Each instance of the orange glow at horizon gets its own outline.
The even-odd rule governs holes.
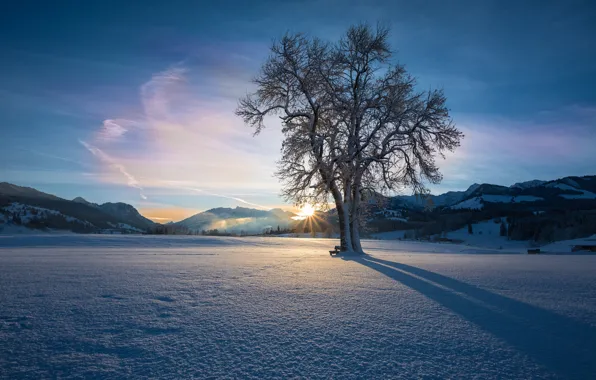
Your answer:
[[[141,208],[138,210],[142,215],[151,220],[158,223],[178,222],[202,211],[202,210],[179,208],[174,207],[172,208]]]

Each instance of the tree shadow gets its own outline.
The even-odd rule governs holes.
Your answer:
[[[355,261],[381,273],[413,289],[458,314],[462,317],[526,354],[543,366],[566,378],[588,379],[596,377],[596,331],[592,327],[541,308],[508,298],[442,275],[419,268],[366,255],[358,257],[348,257],[344,259]]]

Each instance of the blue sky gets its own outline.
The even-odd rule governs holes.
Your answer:
[[[82,196],[93,202],[120,201],[130,203],[155,220],[175,219],[215,206],[275,207],[283,204],[273,173],[282,138],[275,122],[256,139],[233,113],[238,98],[252,89],[250,81],[266,56],[271,40],[288,31],[302,31],[333,41],[352,23],[381,21],[392,26],[391,41],[397,57],[418,79],[421,89],[443,87],[456,124],[467,134],[461,148],[442,163],[444,181],[432,191],[462,190],[476,181],[508,185],[523,180],[594,174],[596,159],[596,25],[596,7],[592,1],[307,1],[217,2],[175,1],[159,2],[87,1],[21,2],[4,5],[0,20],[0,180],[30,186],[67,198]]]

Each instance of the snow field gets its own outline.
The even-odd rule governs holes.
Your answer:
[[[367,257],[330,257],[327,252],[336,242],[326,239],[171,237],[151,236],[44,236],[0,237],[0,377],[13,378],[297,378],[590,378],[596,371],[593,355],[596,350],[596,256],[560,256],[459,254],[453,246],[389,241],[366,241]]]

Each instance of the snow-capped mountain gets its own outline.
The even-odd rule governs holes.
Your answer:
[[[10,225],[16,225],[30,228],[66,230],[77,232],[143,232],[155,224],[151,221],[141,216],[134,207],[123,203],[107,203],[100,205],[89,202],[79,196],[73,200],[68,200],[27,187],[23,187],[4,182],[0,184],[0,227]]]
[[[262,210],[240,207],[234,208],[215,208],[194,215],[188,218],[174,224],[195,231],[220,229],[220,231],[237,232],[243,231],[247,233],[261,233],[264,229],[277,227],[286,228],[292,223],[292,218],[295,214],[278,209]]]
[[[449,192],[438,195],[429,195],[426,199],[413,196],[400,196],[393,198],[406,202],[405,207],[409,206],[414,208],[418,207],[443,208],[455,210],[468,209],[482,209],[489,205],[520,204],[538,204],[542,206],[558,205],[562,202],[575,200],[592,201],[596,202],[596,176],[586,176],[582,177],[566,177],[551,181],[534,180],[515,184],[509,187],[490,184],[474,184],[465,191],[459,192]]]
[[[510,186],[511,188],[526,189],[541,186],[546,183],[547,183],[547,181],[537,180],[533,180],[529,181],[523,182],[512,184],[514,185]]]

